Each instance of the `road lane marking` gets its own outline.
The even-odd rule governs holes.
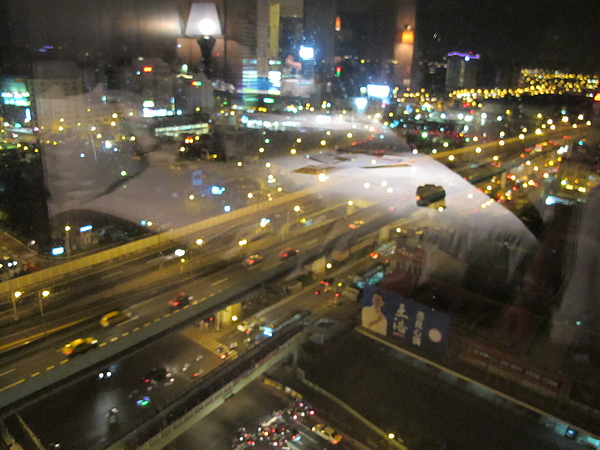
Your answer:
[[[0,374],[0,377],[8,374],[16,370],[14,367],[13,369],[11,369],[7,371]]]
[[[213,283],[211,284],[214,286],[215,286],[228,280],[228,277],[224,278]]]
[[[44,370],[48,371],[51,370],[55,368],[55,365],[52,365],[48,367]]]
[[[31,375],[32,378],[40,375],[42,373],[40,372],[36,372],[32,374]]]
[[[114,338],[111,338],[110,342],[114,342],[118,340],[120,338],[116,337],[112,337]]]
[[[18,381],[6,386],[2,388],[0,388],[0,392],[4,392],[3,391],[11,388],[25,382],[25,379],[22,379]]]
[[[27,344],[35,340],[43,337],[47,335],[55,332],[78,324],[85,319],[81,319],[49,330],[26,337],[16,341],[11,342],[11,343],[0,346],[0,349],[4,349],[10,347],[20,344]]]

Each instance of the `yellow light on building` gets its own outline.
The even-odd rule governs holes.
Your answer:
[[[414,31],[411,29],[405,29],[401,34],[400,42],[403,44],[414,44]]]

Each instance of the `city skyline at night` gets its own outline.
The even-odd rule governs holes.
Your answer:
[[[597,6],[593,0],[582,0],[576,7],[564,4],[557,8],[538,0],[498,2],[486,1],[480,2],[462,1],[459,8],[445,1],[417,1],[416,58],[432,60],[437,59],[452,51],[470,51],[481,54],[483,59],[495,64],[588,72],[598,71],[599,42],[594,36],[594,14],[585,13]],[[10,1],[4,2],[2,18],[4,33],[2,44],[3,60],[12,52],[24,53],[29,57],[44,57],[52,52],[59,58],[64,56],[84,61],[89,58],[110,63],[126,58],[155,56],[169,62],[175,59],[177,38],[183,37],[189,3],[181,1],[108,1],[83,4],[72,0],[59,0],[49,10],[41,0],[28,0],[24,2]],[[356,14],[367,19],[362,26],[350,20],[353,32],[371,34],[373,42],[389,40],[389,49],[394,39],[394,28],[373,28],[373,23],[380,23],[385,14],[381,7],[390,8],[394,3],[339,1],[337,5],[338,13],[351,19]],[[223,7],[218,5],[223,21]]]
[[[311,450],[578,450],[600,447],[600,71],[596,28],[598,0],[565,3],[536,0],[223,0],[197,3],[191,0],[0,0],[0,283],[0,448],[72,450],[281,448]]]

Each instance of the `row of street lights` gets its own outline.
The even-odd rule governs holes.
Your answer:
[[[45,316],[44,315],[43,301],[51,294],[49,290],[45,289],[46,290],[39,291],[37,294],[39,307],[41,316]],[[17,301],[24,295],[24,291],[15,291],[12,296],[12,301],[13,309],[15,316],[17,313]]]

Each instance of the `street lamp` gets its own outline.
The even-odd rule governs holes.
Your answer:
[[[212,79],[212,53],[215,43],[216,37],[222,37],[222,31],[216,5],[215,3],[192,3],[189,17],[186,25],[185,36],[195,37],[198,41],[202,55],[205,76],[209,79]]]
[[[43,301],[46,298],[50,295],[50,291],[48,290],[44,290],[39,293],[39,302],[40,312],[41,316],[44,316]]]
[[[64,229],[66,234],[65,239],[65,244],[67,255],[70,255],[71,251],[71,246],[70,233],[71,227],[68,225],[64,227]]]
[[[13,308],[15,316],[17,314],[16,301],[22,296],[23,292],[21,291],[16,291],[13,293],[12,300]]]
[[[186,251],[183,249],[176,249],[174,252],[175,256],[176,256],[181,259],[180,260],[181,264],[180,265],[180,273],[183,273],[184,268],[183,265],[184,264],[186,260],[184,257],[186,255]]]
[[[389,440],[389,447],[391,450],[392,446],[392,443],[395,438],[395,434],[390,432],[387,436]]]

